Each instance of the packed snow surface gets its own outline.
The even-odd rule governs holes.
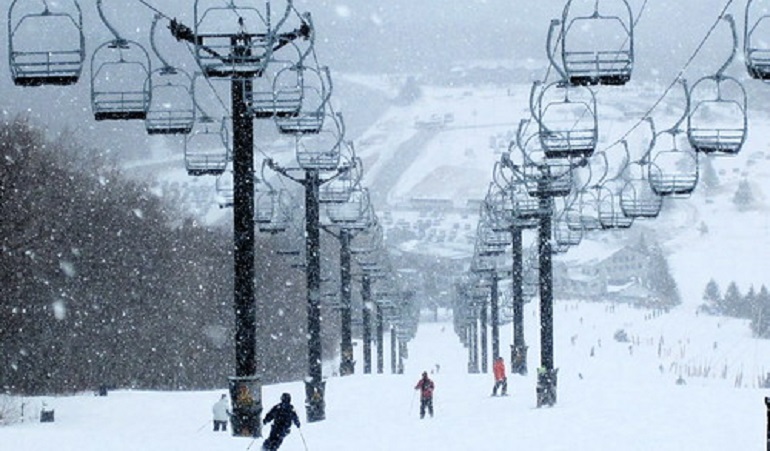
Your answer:
[[[529,352],[527,376],[509,375],[509,397],[491,397],[492,380],[490,363],[487,374],[468,374],[467,350],[461,345],[447,317],[435,323],[423,322],[410,346],[403,376],[390,374],[388,338],[386,334],[384,374],[361,375],[360,342],[356,375],[327,380],[327,420],[309,424],[304,421],[301,381],[263,387],[266,408],[277,402],[282,392],[291,393],[304,424],[286,438],[281,450],[529,450],[765,450],[765,396],[769,392],[759,387],[770,342],[752,339],[746,321],[697,315],[689,306],[658,314],[621,305],[558,302],[554,307],[555,327],[555,359],[559,372],[557,404],[551,408],[535,408],[535,373],[539,360],[537,304],[526,305],[525,326]],[[211,407],[223,391],[185,392],[112,391],[106,398],[89,394],[25,399],[25,422],[0,427],[0,442],[3,450],[48,451],[164,451],[177,450],[194,451],[259,449],[261,442],[212,431]],[[435,382],[435,417],[420,420],[415,385],[422,371],[429,371]],[[55,411],[55,423],[40,423],[36,417],[42,402]],[[508,362],[511,324],[501,326],[501,352]],[[618,328],[627,332],[630,342],[617,342],[613,337]],[[680,374],[686,382],[683,386],[675,383]]]

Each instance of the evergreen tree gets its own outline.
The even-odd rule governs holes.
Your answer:
[[[705,310],[711,313],[725,313],[720,310],[722,302],[722,297],[720,289],[716,281],[712,278],[710,279],[705,288],[703,296],[704,306]]]
[[[728,286],[724,294],[721,311],[727,315],[737,317],[743,298],[737,285],[733,280]]]
[[[757,295],[753,285],[749,289],[749,290],[743,298],[738,308],[738,316],[742,318],[752,318],[754,310],[756,309]]]
[[[648,266],[646,278],[646,284],[657,297],[656,307],[664,307],[678,305],[681,301],[676,282],[672,275],[666,258],[660,246],[654,245],[649,247],[648,260]]]
[[[744,179],[739,182],[738,188],[733,197],[732,201],[740,211],[745,211],[749,209],[753,206],[754,200],[754,196],[750,185],[747,179]]]
[[[751,329],[755,336],[765,338],[770,337],[770,293],[763,284],[756,296],[755,308],[752,315]]]

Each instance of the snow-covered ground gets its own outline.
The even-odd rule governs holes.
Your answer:
[[[751,339],[746,322],[698,315],[683,306],[662,316],[624,306],[562,302],[555,305],[555,358],[559,373],[557,404],[551,408],[535,409],[535,372],[539,359],[537,305],[527,304],[525,324],[529,355],[529,376],[509,376],[509,397],[491,398],[492,374],[467,374],[467,355],[448,321],[421,324],[416,339],[411,342],[404,375],[391,375],[386,345],[385,374],[360,375],[327,380],[327,420],[305,424],[302,403],[303,383],[297,382],[263,387],[263,396],[268,407],[285,391],[292,394],[304,425],[285,439],[282,450],[498,450],[523,449],[554,450],[700,450],[765,450],[765,397],[770,391],[758,387],[758,377],[770,368],[770,342]],[[84,395],[25,399],[25,422],[0,427],[0,441],[3,450],[48,451],[98,451],[246,450],[253,440],[211,431],[210,408],[223,391],[179,393],[115,391],[104,397]],[[431,372],[436,385],[434,418],[419,419],[414,385],[423,369]],[[55,409],[55,423],[39,423],[36,417],[42,402]],[[503,357],[509,355],[510,324],[501,327]],[[631,341],[623,344],[612,339],[616,330],[623,328]],[[687,385],[674,383],[681,373]]]

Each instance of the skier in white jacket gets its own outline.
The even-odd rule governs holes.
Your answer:
[[[214,431],[219,431],[221,426],[221,431],[226,431],[230,415],[229,408],[229,403],[226,394],[223,394],[220,399],[220,400],[215,403],[212,408],[213,418],[213,425]]]

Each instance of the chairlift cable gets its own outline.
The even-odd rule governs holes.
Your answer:
[[[623,135],[603,150],[606,150],[618,144],[629,137],[631,133],[637,129],[643,123],[645,118],[649,116],[661,103],[668,94],[679,81],[701,51],[710,37],[717,27],[725,14],[735,0],[728,0],[722,9],[719,15],[702,39],[693,53],[680,70],[672,82],[667,87],[659,97],[638,121]]]
[[[173,18],[167,15],[155,7],[144,0],[136,0],[157,14],[168,20],[174,20]]]

